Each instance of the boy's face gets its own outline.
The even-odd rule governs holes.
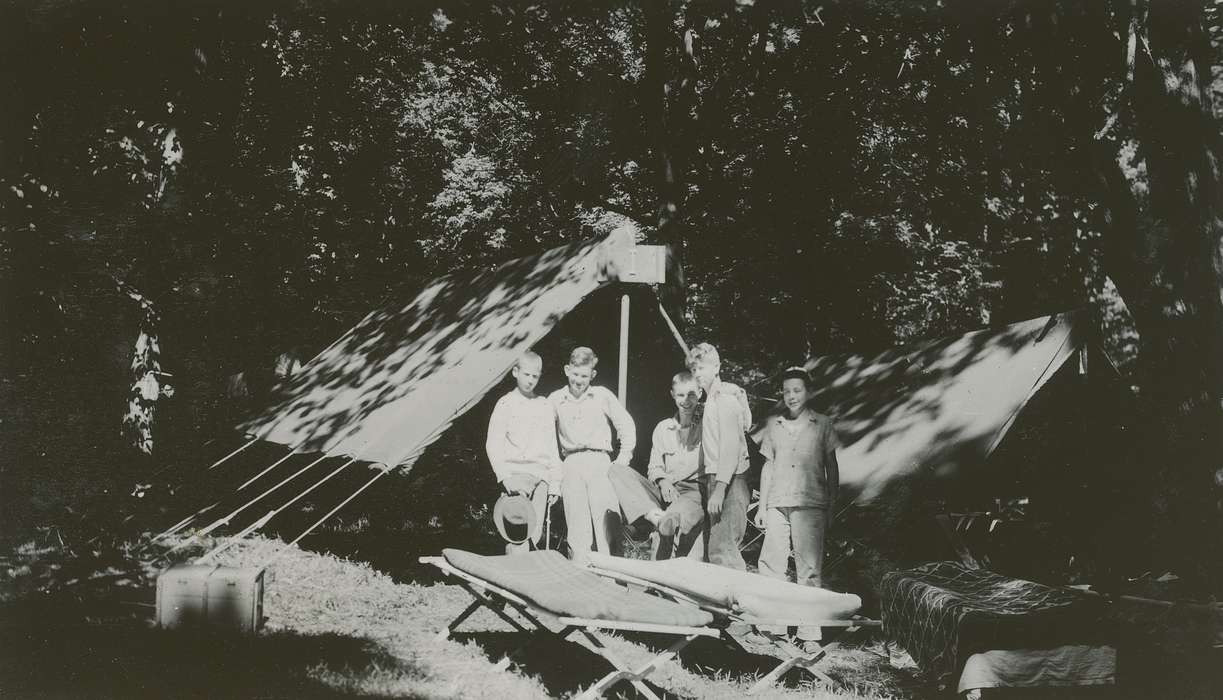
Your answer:
[[[721,363],[707,359],[701,359],[694,363],[689,369],[697,381],[701,389],[708,390],[718,375]]]
[[[539,381],[542,371],[542,361],[521,360],[512,370],[512,375],[515,379],[517,383],[517,388],[523,393],[529,396],[533,392]]]
[[[790,378],[783,381],[782,389],[782,399],[791,416],[797,416],[803,409],[809,397],[809,391],[806,384],[802,379],[796,378]]]
[[[571,391],[575,396],[579,396],[586,391],[596,374],[595,368],[588,366],[576,366],[567,364],[564,369],[568,381],[568,385]]]
[[[695,380],[690,380],[677,383],[672,387],[672,396],[678,410],[685,413],[691,412],[696,406],[699,400],[699,386]]]

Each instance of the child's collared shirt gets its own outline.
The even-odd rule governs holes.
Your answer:
[[[700,441],[701,425],[694,419],[686,429],[680,423],[677,417],[669,417],[660,422],[653,431],[647,477],[653,483],[665,477],[677,483],[692,478],[698,472],[700,465],[701,445]]]
[[[557,446],[555,412],[553,405],[541,395],[529,398],[516,389],[499,398],[491,415],[486,443],[486,453],[498,480],[503,481],[512,473],[527,473],[549,482],[550,492],[557,493],[559,489],[559,457]]]
[[[557,432],[562,454],[567,455],[584,450],[595,450],[607,452],[610,457],[612,450],[612,429],[613,425],[620,443],[619,455],[623,455],[626,460],[630,457],[635,446],[636,434],[633,420],[614,394],[606,388],[599,386],[589,386],[580,397],[574,397],[569,387],[562,387],[549,395],[548,399],[555,409]]]
[[[835,451],[838,445],[834,424],[830,417],[806,409],[791,423],[786,416],[771,416],[766,423],[761,444],[761,454],[773,465],[770,489],[765,499],[769,507],[827,507],[831,505],[828,468],[835,468]]]

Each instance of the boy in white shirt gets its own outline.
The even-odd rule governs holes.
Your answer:
[[[636,440],[636,430],[633,420],[614,394],[606,388],[590,384],[596,376],[597,355],[588,347],[577,347],[572,352],[564,370],[569,384],[548,396],[556,412],[556,434],[564,459],[562,469],[562,492],[570,557],[575,563],[584,564],[595,547],[602,553],[615,554],[621,532],[620,505],[608,474],[613,463],[624,466],[630,463]],[[618,450],[613,455],[613,427],[619,443]]]
[[[523,495],[532,501],[536,516],[533,530],[527,540],[519,545],[507,544],[507,552],[528,550],[533,543],[538,549],[548,506],[560,493],[561,465],[557,444],[555,410],[549,400],[534,393],[542,372],[542,359],[534,351],[526,351],[518,360],[511,372],[517,387],[498,400],[490,418],[486,444],[486,453],[497,478],[506,493]]]

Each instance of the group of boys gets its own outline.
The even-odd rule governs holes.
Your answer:
[[[629,466],[636,440],[635,422],[612,392],[593,384],[598,358],[589,347],[574,348],[564,369],[567,385],[545,397],[533,393],[542,373],[542,360],[536,352],[524,352],[511,372],[517,386],[498,401],[490,419],[485,450],[504,493],[530,501],[532,527],[522,543],[506,547],[511,552],[540,545],[549,506],[558,496],[562,499],[570,557],[581,566],[594,549],[608,554],[618,542],[620,522],[656,531],[654,557],[693,556],[731,569],[745,570],[740,544],[747,528],[750,491],[746,476],[750,465],[746,434],[753,422],[744,390],[720,379],[720,358],[714,346],[702,342],[689,352],[686,370],[673,376],[670,393],[677,412],[658,423],[653,432],[648,467],[644,475]],[[783,377],[784,414],[765,421],[760,449],[765,458],[756,526],[767,532],[759,565],[760,573],[784,580],[791,551],[796,559],[799,583],[818,586],[827,513],[837,491],[836,439],[831,420],[806,408],[809,381],[802,368],[790,368]]]

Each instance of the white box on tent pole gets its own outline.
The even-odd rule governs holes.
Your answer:
[[[660,245],[636,245],[615,252],[613,260],[620,281],[626,283],[661,284],[665,282],[666,264],[666,246]]]

